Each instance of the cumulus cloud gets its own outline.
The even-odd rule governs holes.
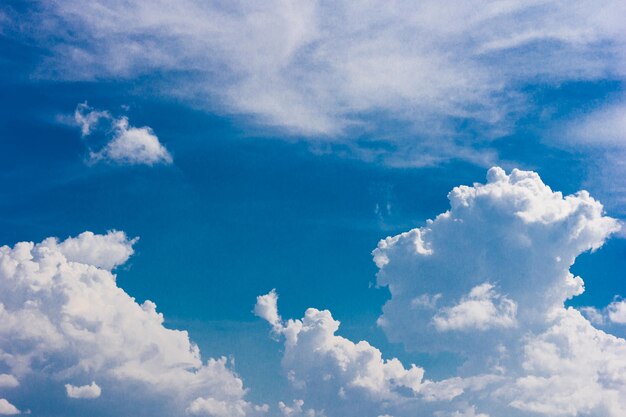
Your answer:
[[[335,334],[340,325],[327,310],[321,311],[313,308],[307,309],[303,319],[274,323],[269,319],[277,316],[277,311],[266,315],[263,305],[270,298],[274,306],[277,298],[275,291],[265,296],[258,297],[256,312],[272,325],[273,330],[284,337],[285,349],[282,365],[291,383],[306,395],[306,403],[311,402],[314,408],[325,409],[331,415],[367,415],[374,409],[384,408],[384,403],[399,401],[402,397],[399,393],[403,391],[416,392],[422,383],[423,369],[413,365],[407,369],[396,359],[384,360],[380,351],[365,341],[356,343]],[[342,399],[337,403],[332,403],[332,409],[325,408],[326,403],[319,400],[329,396]],[[361,401],[369,398],[371,401]]]
[[[403,342],[410,348],[419,350],[464,348],[487,343],[490,337],[508,337],[523,329],[538,329],[545,325],[547,311],[562,307],[564,301],[583,292],[583,280],[568,271],[579,253],[598,248],[610,234],[618,230],[618,221],[603,215],[603,206],[584,191],[566,197],[544,185],[536,173],[514,170],[508,175],[498,167],[489,171],[487,184],[457,187],[449,193],[451,208],[422,227],[381,241],[374,253],[374,259],[380,269],[377,278],[379,285],[388,286],[392,296],[385,306],[379,322],[392,340]],[[466,315],[462,319],[474,322],[474,332],[447,331],[435,336],[438,322],[466,306],[474,306],[476,316]],[[426,294],[441,294],[436,309],[415,308],[413,300]],[[485,282],[495,283],[481,288]]]
[[[74,80],[135,79],[153,75],[164,81],[155,88],[158,92],[213,111],[248,115],[259,125],[275,127],[291,133],[359,146],[347,139],[346,133],[376,131],[371,118],[399,121],[406,134],[379,135],[397,150],[388,160],[397,163],[427,164],[446,158],[463,158],[486,163],[488,156],[465,145],[479,137],[497,137],[509,132],[515,120],[531,106],[524,89],[528,85],[624,77],[626,35],[622,23],[626,15],[626,8],[620,0],[554,2],[542,0],[497,2],[481,1],[456,1],[443,8],[438,1],[397,1],[384,7],[375,2],[317,2],[297,3],[290,0],[275,0],[261,3],[180,1],[174,6],[163,0],[148,5],[117,0],[85,3],[74,0],[45,2],[28,18],[39,25],[31,31],[41,46],[49,50],[49,57],[39,70],[39,76]],[[361,146],[359,155],[370,158],[386,151]],[[477,133],[462,137],[455,131],[460,124]]]
[[[608,146],[618,148],[626,148],[626,101],[606,105],[598,109],[571,122],[563,135],[564,142],[569,145],[594,147],[603,146]]]
[[[579,307],[578,309],[591,323],[602,326],[607,326],[613,324],[619,325],[626,324],[626,301],[617,295],[612,302],[607,306],[601,309],[588,306]]]
[[[325,413],[323,411],[319,412],[313,409],[306,409],[304,406],[304,401],[300,399],[295,399],[297,400],[293,400],[292,405],[290,406],[281,401],[277,404],[282,416],[287,417],[325,417]]]
[[[626,301],[620,299],[613,301],[607,308],[607,312],[608,318],[612,323],[626,324]]]
[[[449,193],[450,209],[422,227],[382,240],[374,252],[374,259],[379,268],[378,284],[389,287],[391,298],[385,305],[379,323],[392,341],[401,342],[409,349],[428,352],[451,351],[466,360],[453,377],[437,381],[427,379],[423,369],[414,365],[408,369],[395,359],[383,360],[380,351],[366,342],[354,343],[335,334],[339,326],[328,311],[308,310],[302,320],[279,321],[277,326],[265,317],[285,338],[283,369],[295,388],[301,390],[305,401],[324,405],[328,415],[377,417],[385,414],[400,417],[419,415],[440,417],[481,416],[589,416],[620,417],[626,413],[626,340],[597,329],[577,309],[565,307],[565,301],[585,291],[582,278],[574,276],[568,271],[579,254],[599,248],[619,227],[617,221],[605,215],[602,205],[583,191],[567,196],[549,189],[536,173],[516,170],[508,174],[498,167],[488,171],[487,183],[456,187]],[[606,309],[619,317],[622,306],[620,299]],[[363,405],[353,410],[345,404]],[[272,307],[276,302],[275,294],[271,294]]]
[[[403,416],[421,412],[433,412],[432,403],[452,400],[467,390],[473,391],[496,383],[501,378],[490,375],[479,375],[465,379],[453,378],[440,381],[424,380],[424,369],[415,365],[405,367],[397,358],[383,359],[381,351],[364,341],[356,343],[335,334],[341,324],[326,310],[322,311],[309,307],[302,319],[273,322],[267,317],[276,317],[277,313],[258,315],[271,323],[273,331],[283,336],[285,345],[282,367],[291,384],[306,399],[294,401],[292,406],[278,404],[284,415],[370,416],[375,417],[384,415]],[[274,307],[277,300],[277,294],[273,291],[267,295],[258,297],[257,306],[271,300]],[[314,406],[305,412],[303,406],[305,402]],[[265,312],[264,307],[259,307],[256,312]]]
[[[133,246],[138,240],[138,238],[128,239],[125,233],[121,231],[110,231],[103,235],[98,235],[87,231],[80,234],[76,237],[70,237],[59,243],[56,238],[48,238],[45,242],[45,244],[56,249],[63,254],[67,261],[87,264],[110,271],[119,265],[125,263],[134,252]]]
[[[282,319],[278,313],[277,303],[278,297],[275,288],[267,294],[256,297],[258,298],[253,311],[255,315],[269,322],[272,326],[274,330],[278,333],[282,330]]]
[[[492,284],[486,283],[473,287],[467,296],[463,296],[458,304],[454,306],[441,309],[432,319],[436,329],[440,331],[457,330],[486,330],[493,327],[510,327],[515,325],[516,321],[516,314],[517,306],[515,302],[507,298],[496,293]]]
[[[90,385],[76,386],[69,384],[65,384],[66,393],[69,398],[80,399],[94,399],[100,397],[101,393],[101,388],[93,381]]]
[[[109,398],[125,399],[116,402],[119,408],[102,409],[103,415],[135,414],[149,412],[153,415],[183,415],[186,409],[200,415],[216,415],[207,404],[218,404],[232,416],[239,415],[253,416],[263,412],[263,407],[255,407],[244,399],[246,391],[241,380],[232,370],[226,358],[211,359],[202,361],[198,347],[190,341],[186,331],[170,329],[164,326],[164,317],[149,299],[140,304],[117,285],[115,276],[109,271],[129,258],[134,240],[129,240],[122,232],[111,232],[102,236],[87,232],[61,242],[51,237],[40,243],[21,242],[12,247],[0,246],[0,369],[6,369],[13,377],[3,375],[4,386],[14,384],[12,378],[31,381],[11,389],[20,391],[21,406],[37,410],[38,383],[66,385],[67,395],[73,398],[96,398],[102,388]],[[75,381],[99,381],[85,386],[75,386]]]
[[[20,414],[20,411],[12,404],[5,399],[4,398],[0,398],[0,415],[13,415]]]
[[[7,374],[0,374],[0,388],[11,388],[19,386],[19,382],[13,375]]]
[[[139,165],[171,164],[173,160],[169,152],[161,143],[150,127],[138,127],[130,126],[127,116],[115,118],[107,111],[99,111],[89,107],[86,103],[78,104],[74,117],[76,124],[80,126],[83,137],[91,134],[95,126],[103,120],[108,121],[108,128],[107,133],[110,137],[108,142],[97,150],[90,151],[90,162],[108,161],[120,164]]]

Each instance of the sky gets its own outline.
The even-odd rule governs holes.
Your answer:
[[[499,1],[441,2],[211,1],[8,1],[0,9],[0,415],[67,416],[354,417],[623,417],[626,413],[626,213],[626,6],[623,1]]]

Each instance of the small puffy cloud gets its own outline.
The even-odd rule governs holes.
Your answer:
[[[304,401],[300,399],[292,400],[292,405],[288,405],[281,401],[278,403],[278,407],[283,417],[326,417],[323,411],[320,412],[313,409],[308,408],[308,409],[304,407]]]
[[[170,154],[164,146],[160,143],[158,138],[149,127],[145,127],[137,128],[129,125],[127,117],[122,117],[116,121],[113,139],[98,151],[90,154],[91,161],[96,162],[103,160],[111,161],[122,164],[137,165],[143,164],[148,165],[152,165],[160,163],[167,164],[171,164],[173,160]]]
[[[19,382],[13,375],[7,374],[0,374],[0,388],[11,388],[19,386]]]
[[[94,399],[100,397],[101,393],[101,388],[93,381],[90,385],[76,386],[69,384],[65,384],[66,393],[69,398],[80,399]]]
[[[577,308],[590,322],[596,325],[605,326],[611,324],[626,324],[626,301],[617,295],[612,302],[604,308],[600,309],[587,306]]]
[[[278,313],[277,304],[278,296],[274,288],[272,291],[265,295],[257,296],[257,301],[253,311],[255,315],[267,321],[279,332],[282,327],[282,320]]]
[[[15,415],[20,414],[20,410],[15,407],[15,406],[5,399],[4,398],[0,398],[0,415]]]
[[[247,417],[262,414],[264,409],[251,404],[244,399],[246,391],[241,380],[232,370],[226,358],[202,360],[198,347],[190,341],[187,331],[169,329],[164,324],[164,317],[150,300],[139,303],[118,286],[110,269],[125,261],[132,253],[132,241],[121,232],[110,232],[105,235],[87,233],[62,241],[50,238],[40,243],[25,242],[0,247],[0,367],[19,380],[40,381],[61,387],[69,381],[99,381],[85,386],[65,385],[69,397],[94,397],[101,389],[109,398],[118,399],[116,407],[101,410],[102,415],[128,415],[146,412],[156,416],[181,415],[187,410],[206,410],[209,404],[226,408],[230,416],[243,415]],[[38,384],[24,383],[14,388],[33,411],[37,410]],[[12,377],[2,376],[5,384],[14,385]]]
[[[622,324],[626,324],[626,301],[621,299],[617,299],[607,306],[607,315],[609,320],[614,323]]]
[[[107,143],[96,150],[90,150],[90,162],[108,161],[120,164],[137,165],[171,164],[173,160],[172,156],[161,143],[150,127],[135,127],[130,125],[127,117],[123,116],[118,118],[113,117],[108,111],[99,111],[89,107],[85,102],[77,106],[74,116],[76,124],[80,126],[83,136],[89,136],[97,125],[103,120],[107,121],[108,127],[104,132],[108,137]]]
[[[241,404],[218,400],[211,398],[205,398],[199,397],[192,402],[186,410],[186,412],[192,415],[197,416],[222,417],[242,417],[246,416],[246,404],[242,402]]]

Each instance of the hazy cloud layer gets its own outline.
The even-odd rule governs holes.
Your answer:
[[[438,381],[429,380],[423,369],[414,365],[406,369],[397,359],[384,360],[379,350],[365,342],[354,343],[335,334],[339,326],[328,311],[307,310],[303,319],[283,321],[278,313],[275,291],[258,298],[256,313],[270,322],[274,332],[285,337],[284,372],[307,404],[324,409],[329,416],[473,416],[594,416],[621,417],[626,411],[626,341],[596,328],[577,310],[563,306],[566,300],[584,292],[583,280],[568,271],[578,254],[601,247],[607,237],[618,230],[618,222],[604,215],[602,205],[583,191],[569,197],[553,191],[535,173],[515,170],[508,174],[499,168],[489,170],[487,183],[456,187],[449,195],[451,208],[422,227],[381,241],[373,256],[380,270],[377,283],[388,287],[391,294],[379,322],[392,341],[402,342],[407,348],[428,352],[451,350],[467,360],[454,377]],[[616,322],[621,318],[623,303],[619,298],[606,309]]]

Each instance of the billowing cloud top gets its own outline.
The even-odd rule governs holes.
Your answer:
[[[565,197],[544,184],[536,173],[517,170],[508,175],[499,167],[489,170],[487,184],[457,187],[449,193],[451,208],[423,227],[381,241],[374,253],[374,259],[379,268],[378,284],[390,287],[392,298],[385,306],[380,322],[392,340],[405,342],[412,349],[466,349],[470,340],[483,344],[495,333],[516,336],[521,329],[538,329],[546,324],[546,317],[570,298],[584,291],[582,278],[571,275],[569,268],[580,253],[598,248],[608,236],[619,229],[617,221],[603,215],[603,206],[584,191]],[[425,334],[434,335],[421,341]]]
[[[119,415],[143,414],[158,411],[159,415],[182,415],[186,413],[219,417],[232,417],[256,414],[255,407],[243,399],[245,392],[242,381],[229,368],[225,358],[202,361],[198,347],[190,341],[187,332],[165,328],[164,319],[150,300],[139,304],[118,286],[110,270],[126,261],[133,252],[132,245],[137,240],[129,240],[121,231],[100,235],[87,232],[61,242],[49,237],[41,243],[21,242],[12,247],[0,246],[0,372],[0,394],[9,398],[0,401],[0,413],[6,414],[36,406],[35,398],[42,383],[61,387],[57,394],[99,402],[101,398],[118,399],[119,408],[110,412]],[[20,403],[9,404],[11,392],[21,392]]]
[[[301,399],[312,408],[325,410],[329,416],[403,416],[471,417],[586,416],[620,417],[626,414],[626,341],[595,328],[577,310],[565,307],[565,301],[585,291],[582,279],[568,272],[580,252],[597,249],[619,226],[616,220],[604,215],[602,205],[583,191],[566,197],[545,185],[536,173],[516,170],[507,175],[501,168],[490,169],[485,184],[456,187],[449,195],[451,208],[424,226],[381,241],[373,256],[379,268],[378,284],[388,286],[391,296],[378,323],[392,340],[402,342],[410,349],[431,352],[446,350],[458,353],[466,360],[455,376],[439,381],[426,380],[423,369],[414,365],[407,369],[397,359],[383,360],[379,351],[366,342],[354,343],[335,334],[339,325],[327,311],[307,310],[303,319],[283,321],[277,311],[275,292],[259,297],[256,312],[285,337],[284,369],[296,389],[302,389]],[[621,317],[622,303],[618,299],[606,309],[617,323]]]

